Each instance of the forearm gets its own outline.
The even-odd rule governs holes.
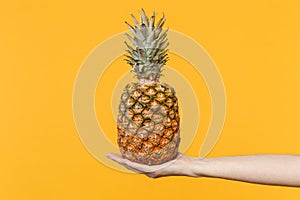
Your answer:
[[[192,168],[194,176],[198,176],[215,177],[256,183],[277,185],[300,186],[300,156],[294,155],[250,155],[248,156],[233,156],[213,158],[197,159],[194,162],[193,168]]]

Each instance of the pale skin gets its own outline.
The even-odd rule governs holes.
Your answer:
[[[115,161],[127,168],[137,173],[144,174],[152,178],[156,178],[168,176],[178,176],[201,177],[210,177],[227,179],[253,183],[261,184],[300,187],[300,155],[269,154],[238,156],[228,156],[212,158],[197,158],[189,157],[183,154],[178,154],[177,158],[166,163],[159,165],[150,166],[132,162],[123,158],[117,154],[107,154],[107,157],[114,161]]]

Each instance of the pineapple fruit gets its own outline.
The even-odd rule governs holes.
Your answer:
[[[164,15],[155,25],[155,11],[149,19],[142,8],[140,15],[140,22],[132,15],[134,26],[132,26],[125,21],[133,36],[126,34],[132,46],[125,42],[127,48],[126,62],[131,65],[138,79],[137,83],[129,83],[122,92],[119,108],[117,124],[117,129],[118,133],[117,142],[122,156],[132,161],[148,165],[155,165],[163,163],[173,159],[177,156],[180,139],[179,130],[180,132],[180,122],[178,102],[174,89],[169,85],[160,81],[159,79],[161,75],[162,68],[168,60],[167,48],[169,44],[167,38],[167,30],[162,29],[166,19]]]

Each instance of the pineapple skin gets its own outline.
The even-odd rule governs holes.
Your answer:
[[[174,89],[169,84],[158,82],[154,82],[146,84],[134,83],[129,83],[122,92],[119,108],[117,124],[117,132],[118,130],[117,141],[121,155],[125,158],[138,163],[149,165],[158,165],[173,159],[177,156],[180,139],[180,122],[178,102]]]

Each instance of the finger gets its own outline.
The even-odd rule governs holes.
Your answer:
[[[137,169],[131,167],[125,164],[123,164],[123,166],[132,171],[139,174],[143,174],[151,178],[158,178],[158,177],[155,172],[149,172],[141,171]]]
[[[151,172],[157,170],[157,167],[154,166],[150,166],[134,162],[130,161],[131,160],[126,159],[119,155],[117,154],[110,153],[106,154],[107,157],[108,158],[116,162],[117,162],[122,165],[129,169],[130,167],[130,170],[137,171],[140,173],[142,173]]]
[[[110,153],[105,155],[107,156],[107,157],[112,160],[119,163],[120,164],[126,167],[131,169],[132,171],[132,169],[137,170],[137,165],[141,165],[140,164],[130,161],[117,154],[114,154]],[[144,164],[143,167],[145,167]]]
[[[124,164],[123,158],[116,154],[107,154],[106,157],[122,165]]]
[[[109,158],[122,165],[128,169],[138,173],[142,173],[147,175],[148,176],[153,178],[153,175],[156,174],[157,171],[163,171],[166,169],[180,158],[183,154],[181,154],[179,153],[176,158],[168,162],[164,163],[160,165],[155,165],[151,166],[138,163],[130,161],[131,160],[126,159],[121,156],[117,154],[114,154],[110,153],[106,155]]]
[[[131,160],[126,159],[119,155],[117,154],[110,153],[106,154],[106,156],[111,159],[126,167],[127,169],[129,166],[131,171],[133,169],[140,172],[141,173],[151,173],[159,170],[163,170],[163,169],[168,167],[171,165],[183,155],[184,154],[179,153],[176,158],[168,162],[158,165],[153,165],[151,166],[134,162],[130,161]]]
[[[131,166],[135,164],[123,158],[119,155],[117,154],[113,154],[109,153],[105,155],[107,156],[106,157],[122,165],[128,169],[134,172],[142,174],[145,174],[145,171],[137,169],[137,168]]]
[[[125,164],[125,159],[120,156],[121,155],[108,153],[107,155],[106,153],[106,157],[122,165],[128,169],[135,172],[140,173],[141,173],[141,172]]]
[[[121,155],[113,153],[107,153],[106,156],[107,157],[111,159],[123,159],[123,157]]]

